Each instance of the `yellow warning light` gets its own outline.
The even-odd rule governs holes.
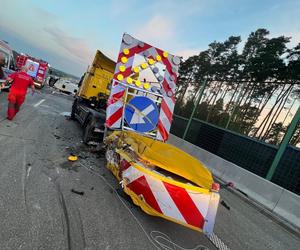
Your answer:
[[[149,83],[145,83],[143,87],[148,90],[150,88],[150,84]]]
[[[123,65],[120,65],[119,68],[120,72],[124,72],[126,69],[127,68]]]
[[[133,69],[134,72],[137,73],[139,72],[139,67],[135,66]]]
[[[128,77],[126,80],[128,84],[132,84],[133,80],[131,77]]]
[[[166,52],[163,52],[163,57],[167,58],[168,56],[168,52],[164,51]]]
[[[124,79],[124,78],[122,74],[118,74],[117,77],[118,80],[121,81]]]
[[[151,58],[149,60],[148,58],[148,62],[151,66],[152,65],[156,62]]]
[[[127,57],[123,56],[121,59],[121,62],[125,64],[128,60]]]
[[[161,56],[160,55],[156,55],[156,59],[157,61],[161,61]]]
[[[136,80],[135,83],[135,84],[138,88],[141,84],[140,80]]]
[[[124,48],[123,51],[124,54],[127,55],[129,54],[129,49],[128,48]]]
[[[147,67],[147,63],[142,63],[141,65],[142,69],[146,69]]]

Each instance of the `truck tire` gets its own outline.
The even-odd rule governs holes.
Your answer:
[[[51,78],[49,81],[49,86],[52,87],[53,87],[55,83]]]
[[[75,99],[72,105],[71,113],[70,118],[71,116],[71,119],[75,120],[76,119],[75,114],[77,110],[77,99]]]
[[[95,126],[94,127],[94,122],[92,118],[88,118],[88,120],[85,126],[84,125],[83,135],[82,139],[85,144],[89,144],[87,143],[93,138],[92,136]]]

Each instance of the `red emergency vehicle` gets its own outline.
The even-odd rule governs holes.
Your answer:
[[[32,57],[25,54],[18,55],[16,60],[17,68],[19,69],[23,66],[27,66],[28,70],[28,74],[33,78],[35,86],[39,88],[43,88],[45,81],[47,72],[49,68],[49,64],[43,60]]]

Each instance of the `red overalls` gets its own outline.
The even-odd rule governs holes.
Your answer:
[[[9,78],[13,79],[12,85],[10,89],[10,91],[8,95],[8,104],[7,117],[10,121],[14,118],[16,114],[19,110],[25,99],[26,93],[29,86],[34,84],[32,79],[26,72],[20,71],[22,72],[17,72],[10,75]]]

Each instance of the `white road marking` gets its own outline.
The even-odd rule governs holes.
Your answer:
[[[31,170],[31,166],[30,166],[27,171],[26,179],[27,178],[28,178]]]
[[[43,99],[41,100],[37,103],[32,106],[37,107],[42,104],[45,100],[46,99]]]

